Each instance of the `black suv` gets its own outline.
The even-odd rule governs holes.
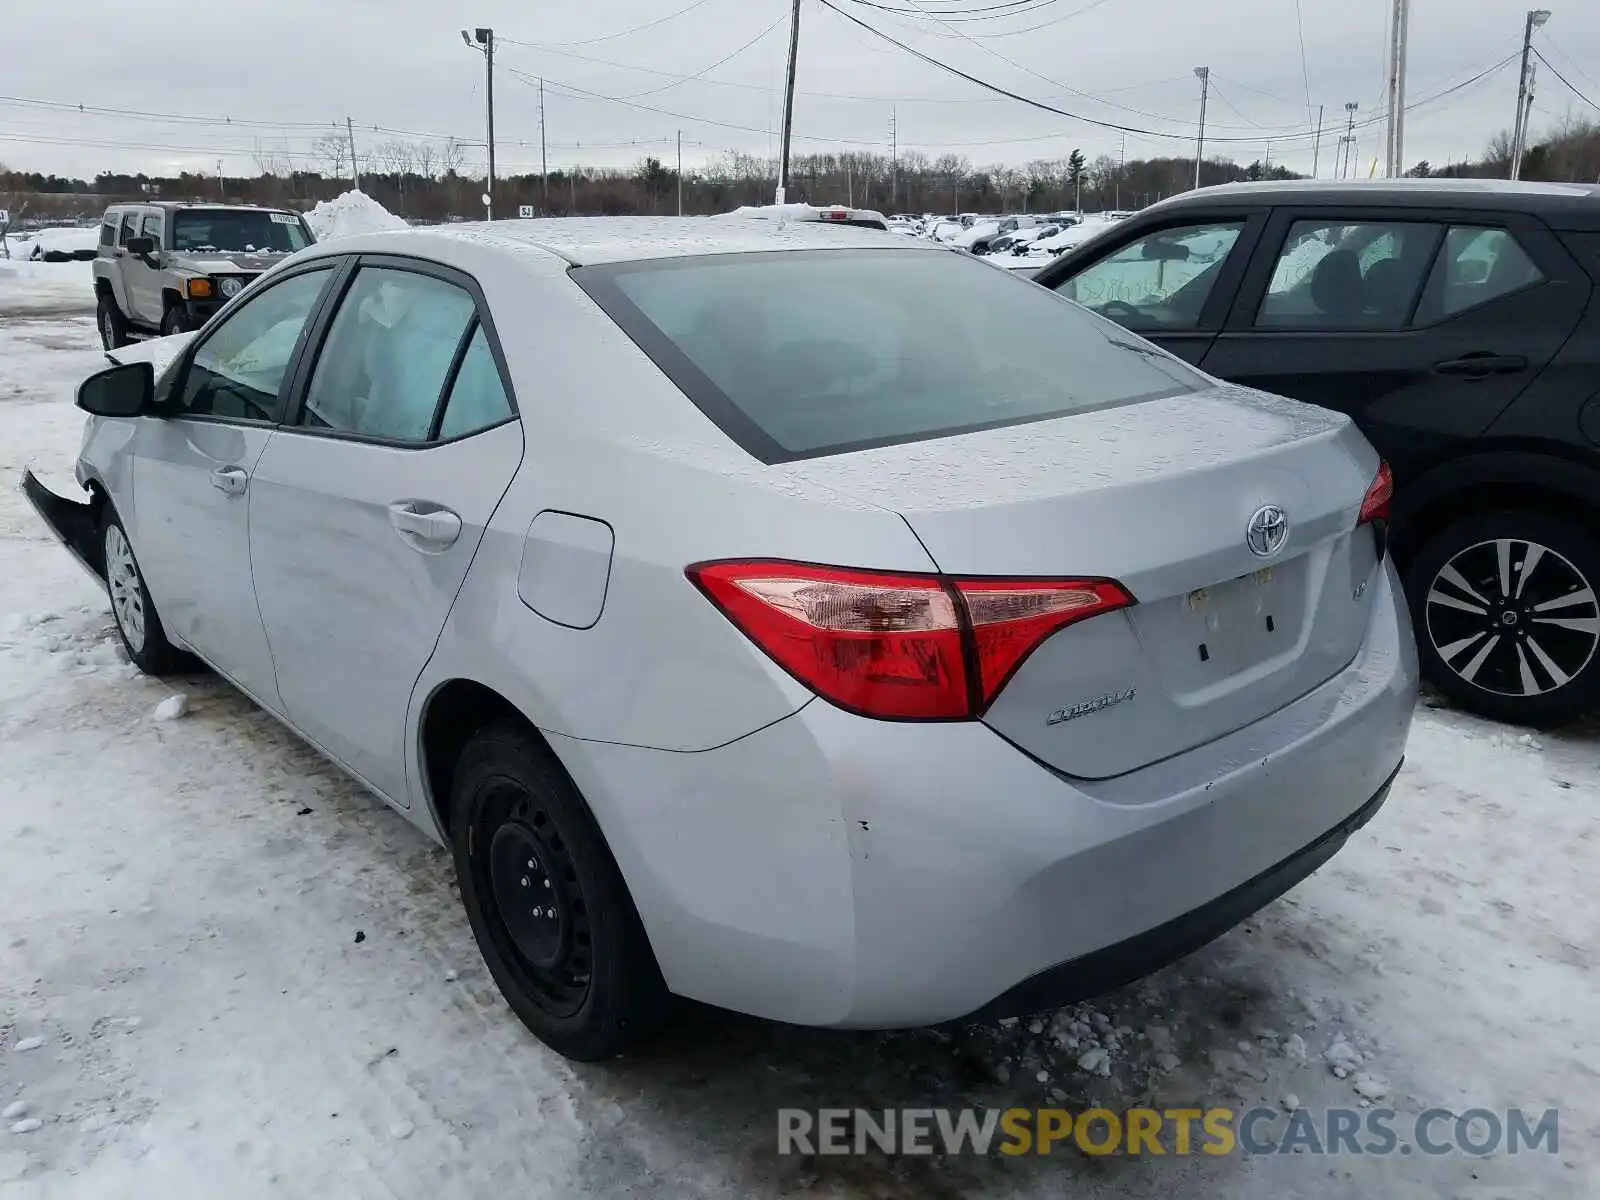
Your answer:
[[[1243,184],[1201,189],[1154,206],[1043,268],[1034,280],[1137,332],[1217,377],[1347,412],[1391,465],[1397,482],[1391,542],[1409,594],[1424,669],[1435,684],[1461,705],[1496,718],[1538,725],[1565,721],[1600,699],[1600,188],[1474,180]]]

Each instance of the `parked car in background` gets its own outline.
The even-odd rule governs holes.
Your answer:
[[[37,262],[52,262],[87,261],[95,258],[97,231],[94,227],[86,228],[63,226],[39,228],[22,233],[8,233],[7,239],[11,256]]]
[[[1304,400],[1351,415],[1393,466],[1398,488],[1392,531],[1429,677],[1459,704],[1491,717],[1537,725],[1564,721],[1600,702],[1600,298],[1600,187],[1471,180],[1260,183],[1202,189],[1147,209],[1039,272],[1037,282],[1086,305],[1216,376]]]
[[[266,208],[168,202],[111,205],[101,220],[94,271],[98,321],[103,343],[108,350],[126,344],[135,333],[173,334],[198,329],[212,313],[275,263],[315,242],[312,232],[298,213]]]
[[[970,256],[875,232],[731,218],[513,221],[350,236],[305,250],[219,311],[158,378],[145,360],[110,368],[82,384],[81,503],[23,481],[36,507],[109,589],[114,622],[134,663],[159,675],[195,653],[453,852],[463,903],[494,980],[529,1029],[566,1055],[612,1055],[662,1017],[668,992],[791,1023],[886,1028],[1040,1008],[1119,984],[1219,935],[1318,867],[1381,806],[1402,758],[1417,687],[1413,644],[1383,536],[1389,472],[1347,417],[1216,382],[1104,320]]]

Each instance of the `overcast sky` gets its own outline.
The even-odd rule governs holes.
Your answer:
[[[0,163],[85,178],[109,170],[253,172],[257,143],[310,165],[319,127],[352,118],[363,146],[398,136],[372,127],[472,140],[471,159],[483,160],[484,60],[461,43],[460,24],[495,27],[497,144],[501,172],[539,169],[538,77],[544,75],[549,165],[629,166],[647,152],[671,159],[681,129],[686,164],[732,149],[774,154],[788,33],[787,0],[617,0],[588,5],[544,0],[144,0],[76,0],[64,9],[48,3],[6,5],[0,36]],[[1127,157],[1191,153],[1200,97],[1195,65],[1212,68],[1207,153],[1247,162],[1260,157],[1273,136],[1272,159],[1309,173],[1316,105],[1327,106],[1321,173],[1330,174],[1347,100],[1359,103],[1359,120],[1381,110],[1389,0],[1303,0],[1304,71],[1295,0],[1019,0],[1006,16],[972,13],[1007,0],[872,0],[883,7],[949,14],[950,21],[900,16],[848,0],[830,2],[938,60],[1076,115],[1144,130],[1126,135]],[[1121,133],[995,96],[920,61],[813,0],[803,0],[794,150],[888,149],[892,113],[902,149],[966,155],[975,165],[1122,151]],[[1527,0],[1413,0],[1408,100],[1421,102],[1518,52]],[[1406,160],[1439,163],[1479,154],[1487,140],[1513,120],[1516,63],[1407,115]],[[1553,0],[1554,15],[1535,43],[1578,90],[1600,103],[1600,0]],[[1600,117],[1540,65],[1535,131],[1570,113]],[[1382,153],[1382,128],[1358,130],[1360,174]],[[61,110],[22,101],[140,110],[149,117]]]

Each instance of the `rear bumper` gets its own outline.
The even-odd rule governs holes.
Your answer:
[[[61,497],[44,486],[29,470],[25,468],[20,483],[20,489],[38,514],[84,569],[97,580],[105,581],[99,545],[99,533],[94,513],[89,504]]]
[[[1157,971],[1218,938],[1305,879],[1339,851],[1351,835],[1371,821],[1386,800],[1399,769],[1398,765],[1376,794],[1357,811],[1309,845],[1224,895],[1153,929],[1040,972],[1005,992],[972,1016],[979,1018],[1025,1015],[1095,996]]]
[[[1094,992],[1173,959],[1218,935],[1315,869],[1377,808],[1401,762],[1417,691],[1417,661],[1397,580],[1387,563],[1379,572],[1367,640],[1349,668],[1269,717],[1189,752],[1103,782],[1065,779],[1021,753],[983,724],[878,723],[818,702],[725,747],[682,754],[550,737],[596,814],[637,903],[669,987],[682,995],[761,1016],[804,1024],[867,1028],[932,1024]]]

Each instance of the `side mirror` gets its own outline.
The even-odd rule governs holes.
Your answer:
[[[93,415],[108,417],[136,417],[150,413],[153,407],[154,375],[152,364],[147,361],[112,366],[93,374],[78,387],[76,406]]]
[[[1190,256],[1189,248],[1179,243],[1159,238],[1155,238],[1143,244],[1142,257],[1148,261],[1187,261]]]
[[[125,245],[126,250],[133,255],[143,257],[153,254],[156,250],[155,238],[145,236],[136,236],[128,239]]]

